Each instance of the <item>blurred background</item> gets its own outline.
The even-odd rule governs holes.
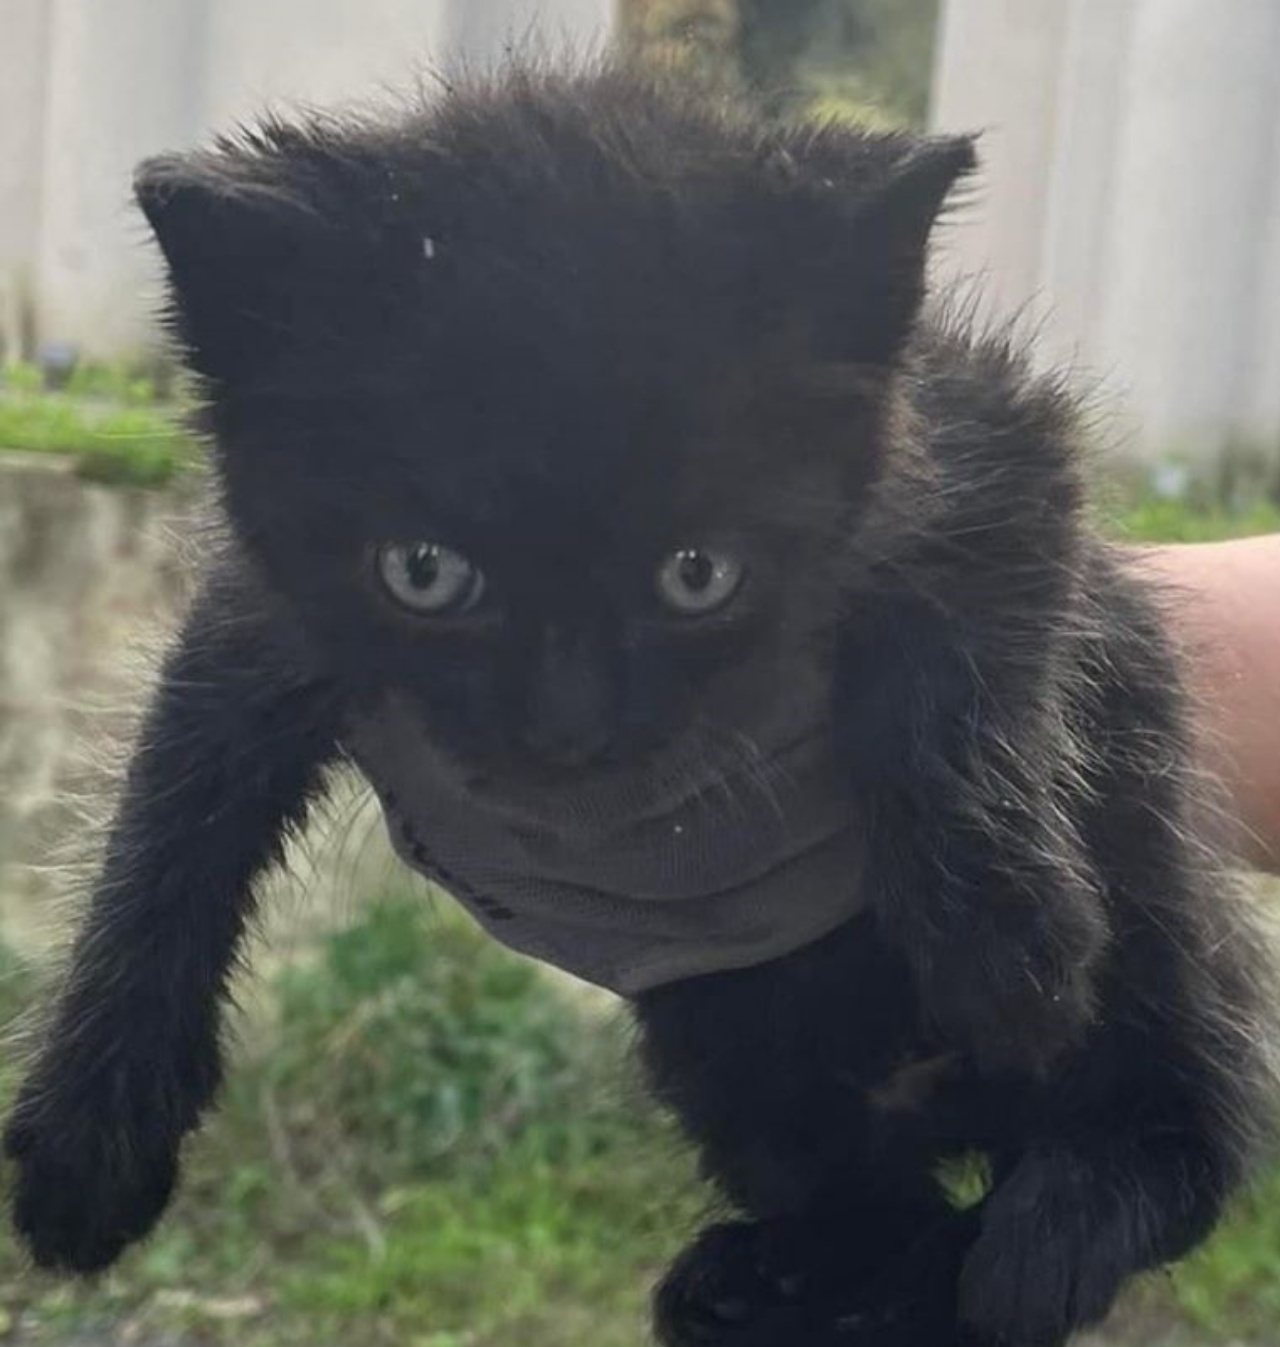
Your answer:
[[[181,429],[181,394],[155,329],[158,268],[127,195],[131,167],[146,154],[186,146],[266,107],[375,101],[428,68],[491,63],[532,36],[551,47],[611,43],[735,83],[773,117],[834,117],[869,126],[981,131],[982,179],[939,236],[935,272],[992,323],[1014,323],[1044,367],[1069,366],[1097,409],[1105,524],[1123,538],[1198,540],[1280,528],[1280,4],[1270,0],[478,0],[0,0],[0,1020],[22,1022],[61,936],[87,836],[154,646],[181,602],[201,490],[196,451]],[[628,1080],[625,1031],[609,1002],[484,943],[462,917],[393,867],[365,798],[353,785],[293,857],[243,991],[237,1054],[225,1109],[191,1148],[191,1177],[178,1207],[157,1237],[94,1288],[68,1289],[31,1276],[0,1232],[0,1342],[61,1347],[192,1346],[626,1347],[646,1341],[645,1288],[706,1207],[687,1154]],[[1114,1346],[1280,1341],[1280,1175],[1188,1266],[1136,1288],[1102,1337]],[[0,1097],[13,1087],[13,1063],[0,1066]]]

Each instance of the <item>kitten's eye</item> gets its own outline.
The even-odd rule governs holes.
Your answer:
[[[723,553],[698,549],[682,549],[671,554],[658,569],[656,584],[659,597],[668,608],[684,616],[694,617],[708,614],[722,607],[738,590],[745,572],[742,564],[734,558]]]
[[[467,612],[476,606],[484,593],[485,584],[482,572],[458,552],[438,543],[421,542],[409,544],[386,544],[377,550],[377,568],[379,576],[388,593],[401,605],[417,613],[436,616],[453,615]]]

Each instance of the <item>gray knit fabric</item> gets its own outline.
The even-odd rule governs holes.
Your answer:
[[[566,802],[553,825],[543,798],[524,809],[508,794],[495,801],[464,785],[434,751],[407,705],[390,700],[377,713],[350,726],[346,747],[381,799],[393,844],[404,860],[464,904],[494,937],[514,949],[625,996],[691,976],[753,965],[790,952],[826,934],[859,910],[859,852],[849,806],[827,749],[828,733],[781,724],[760,748],[765,762],[695,792],[655,773],[643,782],[618,783]]]

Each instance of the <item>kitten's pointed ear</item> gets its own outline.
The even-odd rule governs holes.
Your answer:
[[[866,211],[864,226],[881,233],[887,261],[906,266],[921,266],[929,238],[949,196],[962,178],[975,170],[977,163],[975,144],[971,136],[929,138],[918,142],[908,155],[895,165],[887,182],[871,200]]]
[[[155,235],[167,263],[172,299],[172,323],[194,369],[215,381],[233,381],[245,374],[265,351],[269,339],[296,325],[299,281],[322,245],[326,225],[305,198],[271,180],[263,164],[212,151],[154,158],[141,163],[134,176],[134,194]]]
[[[948,198],[960,180],[976,168],[975,142],[966,136],[915,140],[894,157],[881,179],[873,186],[859,184],[851,190],[851,201],[838,212],[839,220],[828,220],[823,239],[810,255],[808,283],[817,322],[814,336],[821,358],[841,362],[874,364],[891,362],[910,332],[925,293],[928,243]]]

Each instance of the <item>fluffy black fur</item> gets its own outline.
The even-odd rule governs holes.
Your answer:
[[[969,142],[761,126],[739,111],[611,67],[563,76],[520,72],[455,90],[397,121],[270,123],[210,151],[145,164],[136,189],[169,263],[177,334],[202,384],[230,536],[172,654],[136,752],[102,876],[49,1035],[9,1125],[18,1228],[43,1266],[100,1269],[155,1222],[173,1186],[181,1140],[210,1102],[218,1079],[218,1006],[259,876],[341,752],[344,716],[390,687],[409,698],[444,750],[493,784],[543,785],[550,812],[564,787],[639,769],[655,746],[704,734],[707,777],[726,770],[715,745],[745,735],[776,698],[813,695],[829,714],[866,852],[866,911],[823,940],[770,964],[664,986],[636,999],[647,1069],[743,1220],[707,1231],[657,1293],[658,1332],[669,1347],[975,1343],[1046,1347],[1104,1314],[1127,1275],[1180,1256],[1211,1230],[1267,1122],[1266,966],[1224,872],[1199,844],[1181,682],[1151,594],[1085,520],[1078,409],[1004,345],[922,312],[926,242],[945,197],[974,161]],[[394,610],[370,581],[371,544],[438,538],[484,565],[488,598],[473,615],[434,623]],[[672,622],[653,610],[653,567],[689,542],[728,541],[749,567],[744,592],[712,619]],[[978,1207],[955,1211],[932,1176],[940,1158],[976,1151],[988,1157],[993,1183]]]

